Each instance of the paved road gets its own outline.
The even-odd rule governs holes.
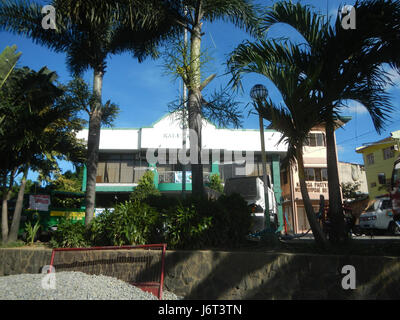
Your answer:
[[[356,240],[364,241],[381,242],[393,242],[400,243],[400,236],[388,235],[373,235],[372,237],[368,235],[364,235],[362,236],[353,236],[352,238]],[[310,241],[314,239],[313,235],[308,234],[291,240],[294,240],[292,241],[303,240],[310,240]]]

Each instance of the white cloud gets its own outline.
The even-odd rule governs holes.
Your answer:
[[[344,113],[357,114],[359,115],[368,113],[367,109],[361,104],[355,101],[349,101],[347,104],[348,108],[346,109],[345,109]]]
[[[392,69],[388,71],[388,75],[391,80],[394,84],[394,86],[387,86],[386,89],[395,88],[400,88],[400,74],[396,71]]]
[[[345,150],[344,146],[338,144],[337,147],[337,153],[344,153],[345,151]]]

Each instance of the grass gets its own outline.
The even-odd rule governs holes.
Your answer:
[[[0,241],[0,248],[13,248],[26,246],[26,243],[24,241],[18,240],[17,241],[4,244]]]

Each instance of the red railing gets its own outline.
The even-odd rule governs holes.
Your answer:
[[[160,300],[162,299],[164,278],[165,258],[166,248],[166,244],[148,244],[150,245],[127,246],[112,246],[100,247],[78,248],[57,248],[53,249],[51,257],[49,272],[51,274],[53,267],[57,266],[54,263],[57,252],[73,252],[111,250],[136,250],[140,249],[155,250],[159,249],[161,253],[160,269],[159,280],[154,279],[154,281],[128,281],[129,283],[138,287],[144,291],[149,292],[156,296]],[[107,276],[113,276],[112,272],[108,273],[99,273]],[[74,269],[74,271],[79,271],[79,267],[72,266]],[[85,261],[84,263],[90,264],[90,261]],[[59,270],[57,267],[55,271]]]

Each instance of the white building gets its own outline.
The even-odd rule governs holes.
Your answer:
[[[177,113],[169,113],[149,127],[127,129],[115,128],[101,130],[99,160],[97,175],[96,194],[96,207],[106,207],[112,205],[117,200],[125,200],[134,189],[145,171],[152,167],[156,171],[155,184],[162,193],[180,193],[182,189],[182,166],[178,160],[181,155],[183,131]],[[219,174],[223,181],[229,178],[237,176],[262,176],[260,131],[256,129],[226,129],[218,128],[207,120],[203,120],[202,139],[202,148],[204,152],[204,167],[205,184],[210,174]],[[271,177],[278,205],[280,229],[297,233],[308,229],[308,223],[305,214],[298,183],[298,177],[296,167],[286,169],[281,167],[281,161],[286,155],[287,145],[279,142],[281,134],[274,130],[266,129],[265,134],[265,143],[267,158],[267,172]],[[328,201],[325,134],[322,127],[312,131],[309,146],[304,148],[304,158],[310,194],[313,204],[318,205],[320,194],[323,194]],[[88,129],[79,132],[78,137],[87,140]],[[191,191],[190,171],[185,189]],[[189,133],[187,133],[187,148],[190,148]],[[83,191],[86,187],[86,174],[83,183]],[[152,163],[156,159],[159,163]]]

